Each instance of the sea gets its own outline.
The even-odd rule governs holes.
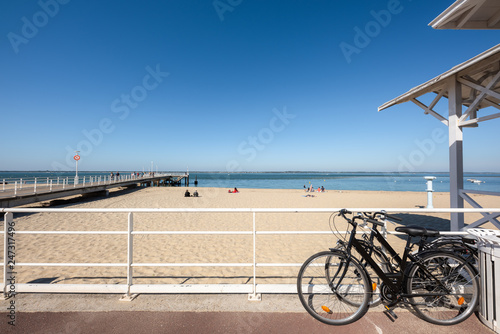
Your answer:
[[[303,189],[312,185],[314,189],[322,186],[327,190],[357,190],[380,191],[426,191],[427,185],[424,177],[429,176],[437,177],[433,181],[433,190],[437,192],[450,192],[449,173],[428,172],[422,173],[344,172],[246,172],[238,173],[216,172],[191,172],[189,187],[249,188],[268,189]],[[36,177],[38,182],[44,182],[44,179],[64,178],[69,177],[70,179],[75,176],[75,172],[25,171],[0,171],[0,185],[4,179],[8,182],[21,179],[25,182],[32,183]],[[496,192],[500,192],[500,173],[464,173],[464,189]],[[110,175],[111,171],[78,171],[79,178],[94,176]],[[123,175],[130,174],[132,171],[119,171]],[[468,180],[477,180],[481,183],[474,183]]]

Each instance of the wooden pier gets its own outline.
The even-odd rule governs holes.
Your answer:
[[[73,178],[72,183],[59,182],[55,183],[47,179],[47,183],[31,183],[23,184],[22,181],[18,184],[10,181],[7,185],[5,183],[0,191],[0,208],[7,208],[19,206],[37,202],[47,201],[66,197],[79,195],[86,196],[105,196],[109,193],[109,189],[118,188],[129,188],[153,186],[181,186],[184,179],[184,185],[189,186],[189,173],[163,173],[151,176],[131,177],[129,176],[117,179],[105,179],[103,180],[95,178],[87,182],[84,178],[82,183],[75,183]]]

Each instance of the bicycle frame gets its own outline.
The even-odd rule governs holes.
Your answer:
[[[381,268],[365,250],[356,237],[356,231],[358,224],[353,220],[351,223],[353,227],[347,246],[346,253],[351,255],[351,249],[353,246],[363,259],[369,264],[385,285],[387,285],[391,292],[398,297],[393,301],[397,303],[401,298],[423,296],[441,296],[446,294],[444,293],[408,294],[403,293],[403,286],[402,286],[408,267],[414,265],[419,266],[428,277],[437,282],[443,289],[449,293],[448,289],[431,273],[424,266],[419,263],[417,258],[410,253],[411,249],[411,237],[408,236],[402,259],[399,255],[378,230],[374,229],[374,238],[388,251],[391,256],[397,263],[398,267],[396,273],[385,273]]]

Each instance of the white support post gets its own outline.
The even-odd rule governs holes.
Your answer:
[[[47,187],[49,187],[49,177],[47,177]]]
[[[3,179],[3,191],[5,191],[5,179]]]
[[[52,192],[53,182],[52,178],[50,181],[50,187],[49,191]]]
[[[17,196],[17,181],[15,181],[14,196]]]
[[[23,182],[21,177],[20,182],[20,188],[18,189],[22,189],[22,184]]]
[[[8,267],[9,259],[9,254],[8,250],[9,242],[8,243],[9,232],[8,228],[13,225],[13,213],[7,212],[4,217],[4,238],[3,245],[4,243],[3,275],[3,295],[4,299],[7,299],[9,294],[8,282],[7,278],[9,277],[9,265]]]
[[[57,185],[59,185],[59,177],[57,177]]]
[[[248,296],[248,300],[251,301],[261,301],[261,294],[257,294],[256,285],[256,214],[254,210],[253,212],[253,293],[249,294]]]
[[[119,301],[131,301],[137,297],[137,294],[131,295],[130,291],[133,283],[133,270],[132,266],[133,262],[133,233],[132,235],[133,229],[133,213],[129,211],[128,216],[128,222],[127,245],[127,291],[126,295],[122,296]]]
[[[34,192],[36,195],[37,189],[37,178],[35,178],[34,181]]]
[[[67,180],[63,179],[62,187],[64,191],[65,187],[65,183],[66,185],[65,181]]]
[[[450,208],[463,208],[464,204],[463,199],[460,195],[460,190],[463,189],[463,136],[462,129],[459,125],[459,121],[462,114],[461,84],[457,80],[456,75],[448,80],[449,114],[449,153],[450,175]],[[464,227],[464,217],[463,213],[450,213],[450,231],[458,231]]]
[[[433,180],[437,178],[433,176],[427,176],[423,178],[427,180],[427,190],[426,188],[427,194],[427,207],[425,208],[432,209],[433,207],[433,198],[432,194],[434,190],[433,191],[432,182]]]

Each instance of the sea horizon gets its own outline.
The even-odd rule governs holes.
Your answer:
[[[302,189],[311,187],[315,189],[323,187],[327,190],[406,191],[413,191],[422,192],[427,190],[427,180],[423,177],[432,176],[437,177],[433,182],[433,190],[437,192],[450,192],[449,172],[346,172],[292,171],[279,172],[273,171],[259,172],[251,171],[241,172],[213,171],[189,171],[189,182],[188,187],[240,188],[273,189]],[[21,179],[23,183],[34,183],[36,177],[38,183],[43,183],[45,179],[67,178],[70,183],[75,176],[75,171],[45,171],[0,171],[0,182],[11,182]],[[500,192],[500,173],[486,172],[464,172],[464,189],[480,191]],[[92,177],[105,177],[117,171],[78,171],[80,182],[85,177],[88,181]],[[121,175],[126,175],[143,171],[118,171]],[[185,171],[157,171],[161,173],[185,173]],[[186,187],[184,180],[180,186]]]

